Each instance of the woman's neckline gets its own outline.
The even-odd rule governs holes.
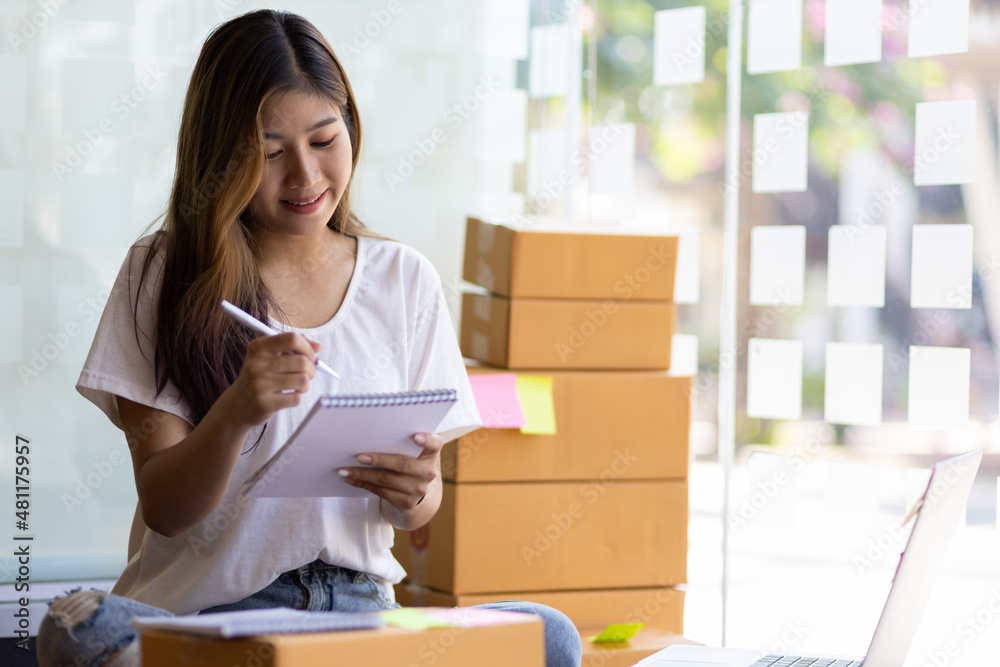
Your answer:
[[[275,320],[270,314],[268,315],[269,325],[281,331],[293,331],[305,334],[316,334],[335,327],[346,317],[353,303],[366,264],[367,246],[368,238],[360,234],[357,238],[357,253],[353,270],[345,296],[339,308],[329,321],[314,327],[307,328],[291,326]]]

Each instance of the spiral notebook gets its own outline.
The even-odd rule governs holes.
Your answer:
[[[249,497],[331,497],[374,498],[374,494],[346,483],[336,472],[342,467],[365,467],[357,462],[357,455],[364,452],[378,452],[419,456],[423,450],[413,442],[413,435],[420,433],[435,433],[447,413],[457,401],[457,390],[441,389],[379,394],[365,394],[326,396],[320,398],[284,446],[245,482],[242,494]]]

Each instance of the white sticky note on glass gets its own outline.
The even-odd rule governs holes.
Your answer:
[[[804,226],[776,225],[758,225],[751,229],[750,279],[750,305],[801,305],[803,301],[806,231]]]
[[[908,420],[910,425],[926,428],[948,430],[964,430],[968,428],[969,412],[971,351],[967,348],[955,348],[920,346],[910,346]]]
[[[78,141],[87,141],[97,145],[98,140],[89,136],[102,138],[106,135],[121,136],[132,123],[131,117],[135,115],[143,103],[149,104],[148,97],[141,102],[133,98],[133,91],[136,87],[134,66],[132,62],[92,59],[66,59],[63,63],[64,88],[62,118],[62,130],[72,136],[79,137]],[[148,89],[140,87],[147,95]]]
[[[801,65],[802,39],[802,0],[749,0],[747,73],[754,74],[798,69]]]
[[[25,213],[25,178],[23,170],[12,170],[0,169],[0,250],[7,248],[19,248],[23,246]]]
[[[589,183],[590,194],[608,194],[631,195],[634,189],[635,154],[636,146],[636,127],[631,122],[607,126],[603,125],[591,129],[589,146],[592,157],[588,165]]]
[[[698,339],[696,335],[673,334],[671,345],[671,362],[669,374],[676,376],[694,376],[698,374]]]
[[[26,58],[22,56],[0,54],[0,87],[3,91],[3,102],[0,106],[0,128],[6,132],[21,132],[25,130],[26,108]]]
[[[21,357],[22,339],[22,330],[24,323],[22,308],[23,304],[22,288],[18,285],[0,285],[0,312],[4,313],[4,326],[0,327],[0,363],[30,363],[30,358],[22,361]]]
[[[795,481],[802,463],[783,455],[756,450],[751,453],[746,464],[748,486],[744,489],[734,488],[735,494],[731,494],[731,507],[737,508],[737,515],[746,522],[751,522],[755,525],[783,528],[793,525],[796,508],[800,503]],[[742,527],[742,522],[730,525]],[[749,508],[755,511],[751,517]]]
[[[878,344],[855,344],[828,342],[826,348],[825,401],[824,420],[830,423],[878,426],[882,421],[883,365],[883,346]]]
[[[834,66],[882,61],[882,0],[827,0],[825,7],[825,45],[824,62],[826,66]]]
[[[752,190],[757,193],[778,192],[801,192],[807,190],[808,156],[808,127],[809,115],[807,111],[799,111],[754,115],[754,142]]]
[[[572,45],[571,29],[569,24],[556,24],[536,27],[531,29],[531,49],[529,61],[529,90],[531,98],[539,98],[564,95],[568,93],[571,73],[570,60]]]
[[[747,415],[751,417],[796,420],[801,419],[802,389],[802,342],[797,340],[754,339],[749,340],[748,359]]]
[[[482,29],[478,41],[481,54],[488,57],[507,58],[524,61],[528,56],[528,41],[530,4],[529,0],[488,0],[480,4],[482,9],[481,22]]]
[[[0,15],[15,16],[25,16],[27,13],[27,0],[0,0]],[[19,33],[13,33],[17,35]]]
[[[133,177],[107,174],[73,174],[63,180],[62,211],[60,222],[60,246],[66,248],[105,248],[126,247],[131,243],[140,227],[134,216],[134,196],[135,182]],[[94,224],[93,211],[100,211],[100,224]]]
[[[528,137],[527,192],[542,212],[551,202],[568,194],[568,186],[563,181],[569,181],[570,170],[569,139],[566,130],[561,128],[530,130]]]
[[[908,57],[917,57],[967,52],[969,48],[969,32],[970,0],[910,0],[909,21]]]
[[[869,464],[832,460],[826,462],[826,473],[824,483],[824,497],[828,529],[855,539],[860,534],[866,535],[871,528],[881,528],[879,512],[879,476],[877,467]]]
[[[971,308],[973,261],[973,227],[967,224],[917,224],[912,227],[911,304],[911,308],[935,308],[966,309]]]
[[[695,228],[670,231],[678,236],[678,255],[674,288],[674,302],[684,304],[697,304],[700,299],[700,230]]]
[[[832,306],[860,306],[881,307],[885,305],[886,259],[887,255],[887,229],[882,225],[863,227],[856,225],[833,225],[829,230],[827,293],[828,304]]]
[[[135,0],[74,0],[68,4],[66,9],[68,17],[73,19],[112,22],[121,23],[131,25],[135,24]]]
[[[915,120],[914,185],[937,185],[973,183],[974,177],[976,138],[976,100],[960,100],[957,101],[917,103]]]
[[[657,11],[654,15],[654,66],[653,81],[654,85],[675,85],[697,83],[703,81],[705,72],[706,10],[703,6]]]
[[[480,140],[478,144],[480,159],[513,163],[523,163],[526,157],[527,113],[527,96],[524,90],[509,89],[495,91],[483,101],[481,112],[477,119]]]

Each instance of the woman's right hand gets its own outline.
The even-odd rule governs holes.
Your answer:
[[[246,357],[239,375],[225,393],[230,395],[231,417],[239,423],[251,428],[265,424],[278,410],[298,405],[316,373],[316,354],[323,347],[321,343],[310,341],[299,333],[287,332],[276,335],[257,338],[249,343]]]

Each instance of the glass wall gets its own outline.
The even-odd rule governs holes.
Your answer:
[[[984,0],[704,0],[540,0],[300,2],[279,3],[314,20],[338,51],[357,94],[367,137],[355,190],[363,221],[429,256],[442,274],[456,321],[465,215],[565,215],[681,234],[673,372],[695,375],[690,556],[685,634],[704,643],[862,653],[874,627],[907,531],[897,526],[935,459],[981,446],[988,455],[908,664],[987,665],[1000,650],[994,599],[1000,597],[1000,545],[997,528],[1000,385],[993,335],[1000,323],[997,244],[1000,11]],[[114,578],[122,567],[136,496],[124,436],[72,389],[126,249],[163,211],[173,172],[176,133],[183,95],[199,46],[214,24],[264,4],[242,0],[0,0],[0,340],[0,481],[13,489],[16,435],[31,441],[31,531],[35,535],[33,577],[40,581]],[[13,581],[13,561],[0,557],[0,583]]]

